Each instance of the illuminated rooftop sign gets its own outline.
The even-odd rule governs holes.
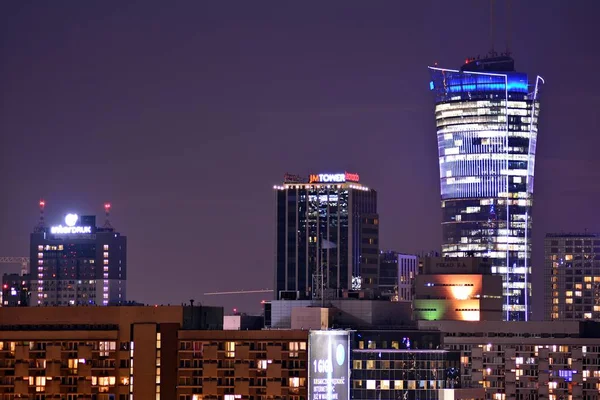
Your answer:
[[[56,226],[52,226],[50,229],[50,233],[55,234],[92,234],[92,226],[76,226],[77,221],[79,220],[79,216],[76,214],[70,213],[65,216],[65,226],[60,225]]]
[[[309,183],[334,183],[355,182],[359,182],[359,174],[344,172],[346,173],[328,174],[311,174],[309,178]]]

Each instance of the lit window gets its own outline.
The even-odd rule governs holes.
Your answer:
[[[523,364],[523,357],[516,357],[516,361],[515,359],[516,365],[520,365]]]
[[[299,357],[298,350],[299,352],[300,347],[300,343],[298,342],[290,342],[289,345],[289,349],[290,351],[289,356],[292,357]]]
[[[390,389],[389,380],[383,380],[381,381],[380,382],[380,386],[381,390],[388,390]]]
[[[369,389],[373,390],[376,389],[376,381],[374,380],[367,380],[366,388]]]
[[[109,249],[109,245],[105,244],[103,247],[104,251],[108,251]]]
[[[226,342],[225,344],[225,348],[226,352],[225,356],[229,358],[233,358],[235,355],[235,342]]]
[[[291,377],[293,378],[289,378],[289,387],[300,387],[300,378],[296,377]]]

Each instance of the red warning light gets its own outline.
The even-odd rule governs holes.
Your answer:
[[[45,208],[45,202],[44,200],[40,200],[39,202],[39,206],[43,208],[44,206]]]
[[[111,208],[111,204],[109,203],[105,203],[104,206],[105,209],[109,209]]]
[[[5,283],[3,286],[4,289],[7,289],[8,287],[7,283],[6,285]]]

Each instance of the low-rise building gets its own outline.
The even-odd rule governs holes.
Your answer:
[[[502,320],[502,276],[491,274],[491,264],[487,258],[465,257],[429,257],[424,259],[423,270],[415,279],[415,297],[413,303],[414,318],[418,320],[442,320],[493,321]]]

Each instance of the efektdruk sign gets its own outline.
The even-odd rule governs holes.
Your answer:
[[[50,227],[50,234],[92,234],[92,226],[75,226],[79,218],[77,214],[67,214],[65,218],[65,226],[61,225],[55,226]]]

